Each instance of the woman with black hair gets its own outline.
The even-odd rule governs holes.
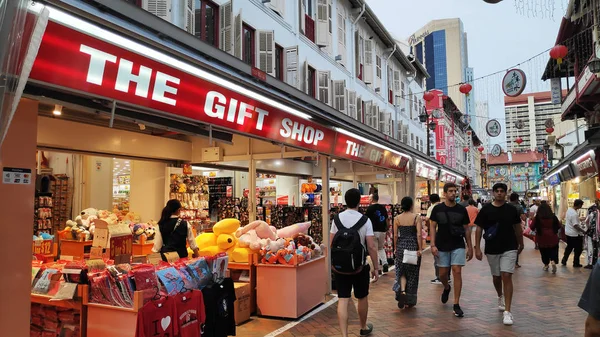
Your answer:
[[[188,258],[188,251],[186,245],[186,241],[193,252],[193,257],[199,257],[199,249],[196,244],[192,229],[188,222],[179,217],[182,206],[178,200],[172,199],[167,202],[166,206],[162,209],[161,217],[158,223],[159,229],[156,234],[152,251],[156,253],[160,253],[164,261],[166,261],[165,253],[177,252],[180,258]]]
[[[413,199],[409,197],[404,197],[401,201],[401,209],[403,212],[394,219],[393,227],[394,241],[394,247],[396,247],[395,261],[396,275],[396,281],[392,289],[396,292],[396,299],[398,302],[398,306],[401,310],[406,306],[411,307],[415,306],[417,302],[417,296],[422,247],[421,232],[422,225],[420,215],[413,212]],[[404,257],[405,251],[417,254],[416,264],[404,263],[404,261],[408,262],[408,257]]]
[[[542,261],[544,265],[543,270],[548,271],[550,262],[552,265],[552,273],[556,273],[559,255],[559,240],[558,235],[561,225],[557,217],[556,217],[547,203],[541,203],[538,208],[534,220],[530,224],[530,229],[536,231],[536,241],[538,245]]]

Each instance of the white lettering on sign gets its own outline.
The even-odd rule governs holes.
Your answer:
[[[360,158],[363,158],[365,153],[365,147],[352,141],[348,140],[346,141],[347,145],[346,154],[349,155]]]
[[[381,152],[375,149],[372,149],[370,155],[370,161],[375,162],[379,162],[381,158],[383,155]]]
[[[144,98],[148,98],[149,90],[154,72],[151,68],[140,65],[138,74],[133,74],[133,62],[127,60],[91,47],[81,44],[80,47],[81,52],[90,56],[90,61],[86,81],[90,83],[102,86],[106,66],[106,62],[115,63],[119,61],[114,90],[128,93],[132,81],[136,84],[135,95]],[[178,89],[171,84],[180,84],[180,79],[156,70],[154,81],[154,86],[151,99],[163,103],[175,106],[177,100],[165,96],[165,92],[176,96]]]
[[[265,116],[268,116],[269,112],[246,103],[240,102],[236,99],[230,99],[229,102],[225,95],[216,91],[211,91],[207,93],[204,110],[205,114],[210,117],[216,118],[241,125],[245,125],[247,119],[253,120],[253,118],[256,114],[256,123],[255,127],[258,131],[263,129]]]
[[[281,123],[282,127],[280,130],[280,135],[283,137],[288,138],[316,146],[317,146],[320,141],[324,139],[325,134],[322,130],[316,129],[310,126],[306,126],[303,124],[292,120],[288,118],[284,118]]]
[[[588,157],[587,159],[577,164],[580,171],[585,171],[583,170],[589,169],[593,167],[593,163],[592,159]]]

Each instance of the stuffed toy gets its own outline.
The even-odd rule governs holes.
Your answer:
[[[249,248],[252,250],[256,251],[260,249],[260,239],[257,234],[255,230],[250,230],[238,238],[238,246],[242,248]],[[236,231],[236,236],[238,235],[239,229],[237,233]]]
[[[178,186],[178,192],[181,193],[186,193],[187,191],[187,187],[185,183],[180,183],[176,186]]]
[[[252,230],[254,230],[257,236],[261,239],[268,239],[275,240],[277,236],[276,237],[276,232],[275,227],[269,225],[265,222],[260,220],[256,220],[243,227],[239,228],[236,232],[236,237],[240,238],[244,234]]]
[[[200,250],[200,256],[212,256],[224,252],[228,254],[231,261],[236,262],[244,263],[248,262],[248,256],[252,251],[246,247],[242,247],[238,246],[238,239],[236,236],[236,232],[240,226],[239,220],[235,219],[223,219],[215,224],[213,227],[213,233],[205,233],[201,234],[196,237],[196,242]]]
[[[144,231],[145,236],[146,234],[147,241],[153,241],[155,237],[156,232],[155,228],[151,226],[147,226]]]
[[[265,244],[264,249],[268,251],[275,252],[279,251],[279,250],[284,248],[285,244],[285,240],[280,238],[281,239],[273,240],[267,239],[266,246]]]
[[[301,222],[303,223],[299,223],[288,226],[281,229],[277,230],[277,236],[281,238],[295,238],[301,233],[307,233],[308,229],[311,225],[311,222]]]
[[[135,224],[133,227],[132,233],[133,235],[133,241],[135,242],[139,242],[140,236],[145,233],[145,229],[143,224]]]

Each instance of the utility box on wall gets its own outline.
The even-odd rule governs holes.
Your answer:
[[[202,151],[202,161],[205,162],[219,162],[223,160],[223,149],[219,147],[210,147],[208,148],[203,148]]]

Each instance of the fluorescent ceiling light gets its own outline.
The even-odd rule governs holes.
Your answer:
[[[366,138],[360,136],[341,128],[337,127],[334,127],[336,131],[349,136],[370,144],[377,147],[381,148],[385,150],[407,158],[412,159],[412,157],[392,149],[384,145],[379,144]]]
[[[246,96],[250,99],[256,100],[276,108],[307,120],[311,119],[311,116],[242,86],[218,76],[205,71],[197,67],[182,61],[176,58],[121,35],[113,33],[89,22],[85,21],[51,6],[47,6],[49,13],[49,18],[54,21],[90,36],[92,36],[114,45],[154,60],[160,63],[222,86]],[[29,10],[36,13],[40,12],[43,6],[30,1]]]
[[[196,166],[192,166],[193,171],[194,170],[205,171],[218,171],[217,169],[205,167]]]
[[[55,104],[55,106],[53,112],[54,115],[59,116],[62,114],[62,107],[63,109],[62,105]]]

